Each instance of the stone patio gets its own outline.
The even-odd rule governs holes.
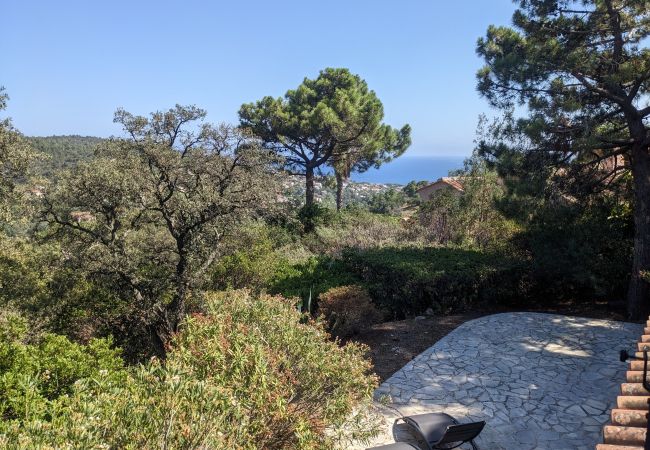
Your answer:
[[[377,407],[385,422],[385,432],[372,442],[372,446],[400,441],[415,442],[403,425],[393,426],[394,419],[399,416],[425,412],[447,412],[462,421],[486,420],[487,424],[477,443],[483,450],[572,449],[593,449],[601,440],[602,426],[609,420],[609,414],[620,388],[620,381],[625,375],[626,365],[618,361],[618,351],[623,348],[634,350],[636,340],[643,330],[642,325],[619,322],[534,313],[507,313],[488,316],[465,323],[424,352],[383,383],[376,391]]]

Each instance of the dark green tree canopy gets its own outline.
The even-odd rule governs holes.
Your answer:
[[[569,179],[589,188],[606,186],[621,179],[621,173],[630,171],[633,179],[635,226],[635,243],[634,260],[628,302],[631,317],[642,317],[650,311],[650,284],[642,277],[650,268],[650,134],[649,130],[650,56],[646,41],[650,35],[650,5],[647,0],[520,0],[513,18],[514,28],[490,26],[485,37],[478,40],[477,51],[487,64],[478,72],[478,90],[496,107],[511,111],[517,104],[524,107],[524,117],[504,128],[504,136],[510,141],[491,147],[483,145],[483,152],[515,162],[520,155],[519,161],[532,170],[544,171],[551,167],[563,169],[563,179]]]
[[[510,108],[517,104],[525,106],[530,114],[519,123],[529,140],[530,147],[545,151],[549,160],[556,163],[577,162],[584,166],[598,163],[609,157],[629,152],[635,139],[641,145],[649,145],[646,123],[650,112],[647,97],[650,86],[650,50],[641,43],[650,33],[650,19],[647,0],[616,0],[580,2],[549,0],[519,1],[520,7],[513,16],[514,28],[490,26],[485,37],[478,40],[477,52],[487,63],[478,73],[478,89],[496,108]],[[636,122],[635,135],[631,135],[629,121]],[[613,171],[625,170],[625,166],[617,165]]]
[[[249,129],[262,140],[267,148],[283,156],[283,168],[290,173],[306,176],[306,202],[309,207],[313,202],[313,176],[322,166],[335,160],[342,161],[348,156],[356,153],[355,164],[366,158],[368,166],[376,164],[408,145],[410,132],[407,124],[400,132],[382,123],[384,107],[373,91],[369,89],[366,82],[346,69],[328,69],[322,70],[316,79],[305,78],[302,84],[294,90],[290,90],[281,98],[265,97],[257,102],[242,105],[239,114],[242,127]]]

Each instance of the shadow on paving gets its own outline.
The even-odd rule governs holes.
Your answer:
[[[596,319],[579,318],[537,313],[502,313],[483,317],[463,324],[414,359],[384,382],[376,391],[376,400],[388,400],[388,406],[377,406],[385,422],[385,433],[372,444],[392,443],[397,439],[409,439],[405,431],[393,427],[393,420],[398,416],[428,412],[447,412],[462,422],[485,420],[487,424],[477,442],[483,449],[545,449],[552,450],[592,448],[601,440],[602,425],[607,422],[626,366],[618,361],[618,350],[632,347],[642,329],[642,325]]]

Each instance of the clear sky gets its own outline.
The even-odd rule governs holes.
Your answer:
[[[475,74],[482,62],[475,54],[476,39],[484,34],[489,24],[509,24],[514,7],[510,0],[474,0],[456,1],[428,0],[228,1],[56,1],[6,0],[0,9],[3,19],[0,29],[0,82],[10,96],[8,112],[17,128],[27,135],[71,134],[109,136],[121,132],[111,121],[117,106],[141,115],[178,104],[195,104],[208,110],[210,121],[236,122],[239,106],[267,95],[280,96],[324,67],[346,67],[363,77],[384,103],[386,121],[397,128],[408,122],[413,127],[413,145],[407,154],[435,156],[467,155],[471,152],[478,115],[490,109],[475,89]]]

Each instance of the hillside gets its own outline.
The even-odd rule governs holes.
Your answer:
[[[92,158],[95,147],[103,140],[102,138],[87,136],[70,135],[66,136],[28,137],[29,141],[35,149],[49,156],[37,162],[35,166],[36,173],[50,178],[56,171],[74,166],[80,162]]]

